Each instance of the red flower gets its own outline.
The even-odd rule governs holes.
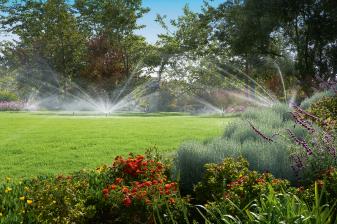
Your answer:
[[[126,194],[126,193],[130,192],[129,191],[128,187],[124,186],[122,189],[122,192]]]
[[[108,194],[109,193],[109,189],[106,188],[102,190],[103,195],[104,194]]]
[[[266,181],[262,178],[257,178],[256,181],[256,183],[260,184],[264,184],[265,182]]]
[[[165,184],[165,189],[167,190],[171,188],[171,184]]]
[[[170,198],[169,201],[170,204],[174,204],[175,203],[175,199],[174,198]]]
[[[149,187],[150,185],[151,187],[152,183],[151,181],[148,181],[144,182],[144,185]]]
[[[132,202],[130,198],[129,197],[125,197],[123,201],[123,204],[127,207],[131,206]]]
[[[141,174],[145,172],[138,169],[136,171],[137,174]]]
[[[123,178],[116,178],[115,182],[116,184],[120,184],[123,180]]]
[[[142,199],[146,197],[147,193],[146,191],[140,191],[139,193],[138,191],[137,197],[138,199]]]
[[[116,185],[112,184],[111,187],[112,190],[114,190],[118,187]]]

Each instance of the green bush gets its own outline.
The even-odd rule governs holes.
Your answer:
[[[318,101],[311,105],[310,109],[309,107],[309,112],[318,117],[328,122],[332,122],[334,127],[337,127],[336,124],[337,126],[337,96],[333,96],[335,97],[324,97],[322,98]]]
[[[319,189],[322,190],[324,189],[324,194],[321,200],[325,203],[333,205],[335,202],[336,204],[337,196],[337,169],[333,167],[330,168],[321,173],[319,179],[317,179],[315,183],[317,183]],[[308,204],[310,204],[314,198],[314,184],[313,184],[306,188],[301,187],[297,189],[297,195],[302,199]],[[335,211],[336,212],[337,211],[337,207],[336,206]]]
[[[86,203],[88,195],[88,182],[90,179],[87,173],[85,176],[77,177],[74,176],[66,178],[60,177],[56,178],[48,177],[41,177],[16,183],[8,181],[4,184],[0,186],[0,195],[1,203],[0,212],[2,215],[0,218],[0,223],[82,223],[90,218],[95,212],[95,207]]]
[[[316,93],[312,96],[304,100],[300,105],[301,108],[305,110],[309,109],[313,104],[325,97],[330,97],[335,96],[335,93],[331,91],[324,91],[322,92],[318,92]]]
[[[235,159],[231,158],[226,158],[221,164],[205,164],[206,171],[201,182],[195,185],[194,190],[197,203],[204,204],[213,201],[222,201],[228,199],[235,203],[238,207],[244,206],[267,190],[267,185],[273,185],[274,189],[280,190],[284,188],[288,187],[288,182],[284,180],[276,179],[269,173],[264,173],[262,174],[255,171],[248,171],[248,161],[242,158]]]
[[[0,102],[7,102],[18,101],[19,98],[18,97],[16,94],[8,91],[1,91],[0,89]]]

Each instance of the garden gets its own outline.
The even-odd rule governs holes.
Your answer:
[[[1,0],[0,8],[0,223],[110,224],[114,223],[183,224],[223,224],[260,223],[337,224],[337,28],[337,5],[329,1],[246,0],[242,1],[220,0],[193,1],[183,0],[175,4],[168,1],[126,0],[75,0],[17,1]]]

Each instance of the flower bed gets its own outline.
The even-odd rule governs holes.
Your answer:
[[[80,171],[69,176],[41,177],[15,182],[8,177],[0,187],[0,223],[190,223],[195,222],[204,223],[205,219],[213,223],[220,223],[232,216],[237,221],[228,223],[249,223],[253,217],[265,217],[267,209],[263,203],[275,203],[279,210],[284,209],[296,211],[295,218],[290,214],[278,213],[278,221],[292,218],[313,220],[328,212],[329,216],[324,223],[332,223],[337,211],[332,206],[336,197],[337,172],[333,167],[322,174],[321,178],[307,187],[291,187],[288,181],[274,178],[270,173],[260,173],[248,170],[248,162],[242,158],[238,159],[229,158],[218,164],[207,164],[203,179],[194,188],[192,195],[185,197],[180,196],[179,183],[170,178],[168,164],[148,152],[147,155],[131,155],[127,158],[117,157],[111,166],[104,165],[92,171]],[[297,202],[293,204],[287,204],[291,198],[298,198]],[[317,213],[310,210],[316,206],[320,209]],[[303,206],[300,211],[298,211],[298,206]],[[257,216],[250,216],[246,214],[254,214]]]

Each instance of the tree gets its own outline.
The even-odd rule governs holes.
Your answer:
[[[9,3],[4,12],[8,14],[4,17],[2,27],[6,31],[18,35],[20,39],[11,52],[17,57],[17,65],[10,64],[19,68],[25,77],[23,85],[27,84],[27,80],[31,80],[33,84],[41,84],[41,82],[52,82],[51,85],[58,85],[61,87],[60,91],[63,92],[67,90],[67,83],[76,77],[78,71],[83,64],[82,61],[84,56],[85,36],[79,29],[76,19],[71,10],[70,6],[63,0],[55,0],[41,1],[25,0],[18,3]],[[55,80],[54,74],[59,77]],[[11,61],[6,62],[11,63]]]
[[[211,8],[211,11],[215,11],[215,20],[218,25],[216,34],[221,42],[230,48],[234,55],[242,57],[246,63],[246,72],[250,73],[249,58],[257,58],[260,56],[268,56],[273,58],[284,57],[286,52],[291,51],[295,56],[295,62],[297,70],[297,79],[307,94],[311,93],[311,87],[317,85],[315,81],[317,76],[327,79],[332,78],[336,75],[336,45],[337,37],[336,24],[337,16],[336,12],[337,8],[337,2],[326,0],[295,0],[230,0],[220,5],[217,9]],[[280,46],[279,38],[283,39]]]
[[[273,10],[269,12],[272,13],[278,17],[280,21],[280,25],[284,30],[289,40],[289,44],[296,53],[296,64],[298,71],[298,77],[303,87],[310,93],[310,86],[317,86],[317,76],[325,80],[327,80],[335,77],[337,73],[336,66],[337,31],[336,27],[337,21],[337,1],[321,0],[317,1],[311,0],[296,0],[298,1],[283,0],[278,4],[275,3]]]
[[[79,19],[82,31],[83,30],[89,31],[90,35],[89,34],[90,43],[95,42],[97,47],[101,50],[100,55],[101,61],[105,61],[108,62],[110,56],[117,57],[118,56],[117,64],[110,65],[113,67],[118,65],[117,73],[112,72],[115,68],[104,69],[102,66],[109,67],[109,63],[104,63],[100,65],[93,65],[94,61],[87,61],[88,67],[97,67],[98,71],[89,70],[86,75],[92,75],[88,73],[96,73],[100,75],[98,70],[110,71],[105,73],[105,77],[111,76],[117,76],[109,80],[115,80],[109,85],[113,86],[119,84],[121,80],[127,78],[131,75],[137,64],[144,56],[143,54],[147,46],[144,38],[134,34],[134,31],[144,27],[137,23],[138,19],[142,17],[150,9],[142,7],[141,0],[99,0],[76,0],[74,5],[79,14]],[[102,43],[105,46],[97,46]]]

